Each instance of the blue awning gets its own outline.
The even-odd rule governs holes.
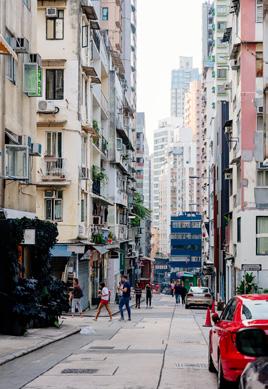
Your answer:
[[[66,249],[68,249],[68,245],[66,244],[59,244],[54,246],[52,247],[54,248],[50,249],[50,253],[52,257],[69,257],[73,254],[71,252]]]

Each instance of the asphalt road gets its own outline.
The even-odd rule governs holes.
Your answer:
[[[199,310],[186,310],[181,306],[175,306],[174,301],[171,296],[156,296],[153,300],[153,309],[148,309],[132,310],[132,321],[119,322],[116,316],[111,324],[107,318],[100,318],[98,322],[94,322],[91,317],[82,319],[82,326],[89,326],[95,330],[95,334],[89,336],[77,334],[50,345],[44,348],[10,362],[0,367],[0,389],[15,389],[19,388],[36,389],[101,389],[105,388],[114,389],[173,389],[177,387],[184,389],[216,388],[216,377],[207,371],[207,341],[208,329],[202,327],[205,316],[205,311]]]

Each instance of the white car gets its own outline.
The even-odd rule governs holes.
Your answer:
[[[211,308],[213,301],[213,297],[211,292],[209,288],[207,287],[190,287],[185,299],[185,308],[187,309],[191,307],[189,306],[202,306],[209,307]]]

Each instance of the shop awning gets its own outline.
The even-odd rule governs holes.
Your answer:
[[[102,255],[106,254],[107,253],[108,253],[107,247],[106,246],[98,245],[99,246],[94,246],[92,247]]]
[[[3,211],[6,219],[13,219],[26,217],[30,219],[34,219],[36,216],[36,214],[35,213],[19,210],[13,209],[3,208]]]
[[[8,43],[5,38],[4,38],[2,34],[0,34],[0,54],[5,55],[11,55],[17,62],[18,60],[18,59],[17,55],[10,45]]]
[[[72,253],[69,251],[68,250],[68,245],[66,244],[60,244],[53,246],[53,247],[50,251],[51,256],[54,257],[70,257]]]

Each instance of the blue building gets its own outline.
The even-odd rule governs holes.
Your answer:
[[[201,253],[202,251],[201,246],[202,242],[201,221],[201,215],[196,212],[183,212],[176,216],[172,216],[171,219],[171,234],[170,234],[171,250],[170,262],[171,272],[182,272],[184,271],[197,273],[201,268]]]

